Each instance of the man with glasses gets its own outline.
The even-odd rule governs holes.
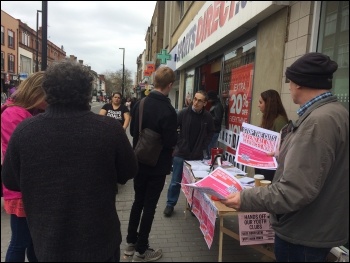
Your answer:
[[[168,190],[166,207],[163,214],[167,217],[171,216],[177,203],[179,197],[181,185],[183,166],[184,160],[202,160],[207,148],[210,142],[214,132],[214,123],[211,114],[203,108],[206,106],[208,100],[208,96],[206,92],[202,90],[196,92],[191,105],[187,108],[185,108],[179,112],[177,120],[177,127],[180,129],[177,142],[173,156],[173,166],[172,179]]]

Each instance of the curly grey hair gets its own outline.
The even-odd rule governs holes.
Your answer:
[[[71,106],[76,107],[88,107],[91,99],[92,85],[93,77],[88,68],[84,66],[79,63],[65,60],[65,61],[58,62],[51,65],[48,68],[45,72],[42,86],[46,93],[46,100],[50,105],[57,104],[62,104]]]

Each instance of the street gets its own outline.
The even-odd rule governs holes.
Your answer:
[[[216,262],[218,259],[218,250],[219,244],[218,240],[219,234],[219,223],[217,219],[215,230],[214,240],[211,248],[209,249],[200,230],[198,220],[188,212],[185,214],[186,203],[184,195],[181,194],[177,205],[171,218],[164,217],[163,212],[165,207],[167,191],[171,176],[168,174],[158,205],[149,239],[150,246],[154,248],[162,248],[163,252],[163,257],[158,260],[158,262]],[[134,197],[133,184],[132,179],[124,185],[119,185],[119,191],[116,197],[116,206],[121,224],[121,228],[123,239],[121,246],[121,262],[130,262],[132,257],[123,256],[123,251],[126,241],[125,242],[130,211]],[[271,259],[264,256],[259,252],[248,246],[240,246],[239,242],[224,234],[223,243],[223,262],[244,261],[251,262],[273,261]],[[9,215],[4,212],[3,207],[3,199],[2,197],[1,216],[1,262],[5,262],[5,257],[11,234]],[[231,225],[237,227],[237,216],[228,216],[225,219],[225,225]],[[93,102],[91,109],[93,112],[98,113],[104,103]],[[127,136],[131,139],[129,130],[126,130]]]

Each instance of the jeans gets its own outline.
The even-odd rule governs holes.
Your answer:
[[[218,138],[220,133],[214,133],[210,143],[209,144],[207,148],[207,158],[210,159],[211,157],[211,148],[217,148],[218,146]]]
[[[300,245],[293,244],[285,241],[280,238],[275,234],[275,243],[274,247],[276,259],[277,262],[325,262],[327,256],[332,248],[317,248]]]
[[[152,225],[157,205],[159,199],[165,183],[166,175],[143,174],[139,172],[134,179],[134,183],[135,199],[131,209],[129,222],[128,227],[128,234],[126,238],[127,243],[131,243],[135,244],[135,250],[141,254],[145,252],[149,246],[149,240],[148,240]]]
[[[35,254],[31,236],[29,230],[27,222],[26,217],[18,217],[12,213],[10,219],[10,224],[12,233],[11,236],[11,240],[5,258],[5,262],[25,262],[25,254],[27,254],[28,262],[38,262]]]
[[[167,198],[167,206],[169,206],[173,207],[176,205],[179,198],[181,187],[181,182],[182,178],[183,168],[184,159],[180,157],[174,157],[173,160],[173,169],[171,182],[168,189]]]

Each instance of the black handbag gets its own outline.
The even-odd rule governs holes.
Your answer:
[[[140,101],[139,112],[139,136],[138,141],[135,147],[134,151],[137,158],[140,163],[153,167],[157,164],[159,157],[163,147],[162,144],[161,135],[158,133],[148,128],[142,129],[142,122],[143,110],[144,102],[146,98],[144,98]]]

